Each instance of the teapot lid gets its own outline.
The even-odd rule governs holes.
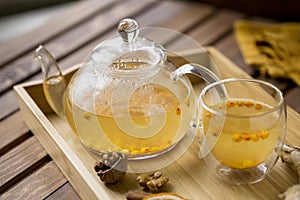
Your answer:
[[[154,68],[158,68],[160,63],[162,63],[166,58],[165,49],[158,43],[144,37],[139,36],[139,25],[135,20],[128,18],[119,21],[118,28],[119,36],[106,40],[102,42],[93,49],[90,55],[85,60],[84,64],[91,63],[99,69],[101,70],[105,69],[116,74],[123,74],[124,72],[137,73],[146,72]]]

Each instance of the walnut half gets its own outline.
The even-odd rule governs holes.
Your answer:
[[[99,161],[95,163],[94,170],[96,171],[102,182],[111,184],[114,183],[121,181],[124,176],[125,176],[127,169],[127,159],[126,155],[118,152],[107,151],[109,152],[106,152],[100,153],[99,157],[100,157]]]

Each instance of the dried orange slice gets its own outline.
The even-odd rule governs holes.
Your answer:
[[[186,199],[176,194],[171,193],[167,192],[161,192],[163,193],[158,193],[149,195],[143,198],[143,200],[186,200]]]

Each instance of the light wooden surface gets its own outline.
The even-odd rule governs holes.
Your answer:
[[[79,142],[69,127],[66,120],[59,117],[50,110],[43,96],[41,82],[24,84],[15,87],[19,97],[21,111],[24,115],[24,118],[29,127],[75,189],[81,198],[88,199],[120,199],[124,198],[127,191],[131,189],[140,189],[135,180],[137,175],[133,172],[129,172],[121,183],[106,187],[99,179],[93,169],[94,164],[96,160]],[[283,164],[278,162],[273,171],[267,178],[258,184],[247,186],[233,186],[216,179],[212,178],[214,172],[206,165],[205,161],[198,158],[199,146],[195,138],[190,148],[178,159],[168,166],[162,169],[163,173],[170,177],[170,182],[163,190],[177,193],[189,199],[199,198],[210,199],[221,199],[223,195],[222,191],[226,191],[226,195],[231,199],[276,199],[278,194],[284,191],[298,180],[294,173]],[[209,55],[213,61],[220,70],[222,78],[235,77],[247,78],[250,76],[241,70],[214,48],[208,48]],[[300,116],[289,108],[288,117],[297,120],[288,122],[287,142],[291,144],[300,144],[300,139],[299,134],[294,128],[300,126]],[[196,82],[196,90],[204,86],[204,82]],[[156,159],[151,162],[158,162]],[[182,148],[179,143],[178,148]],[[191,139],[193,136],[187,136]],[[193,57],[197,57],[194,53]]]
[[[62,68],[67,68],[81,62],[96,44],[116,34],[116,26],[120,19],[130,16],[134,18],[143,26],[156,26],[174,29],[192,37],[200,44],[204,46],[213,46],[219,50],[234,63],[253,77],[268,81],[279,87],[285,94],[286,101],[296,112],[289,109],[288,123],[299,124],[298,112],[300,112],[300,88],[295,86],[291,81],[283,80],[276,80],[258,75],[254,68],[245,65],[234,36],[233,23],[240,19],[246,19],[269,22],[274,22],[274,20],[215,7],[211,5],[197,2],[168,0],[164,1],[147,0],[143,1],[133,0],[91,0],[87,1],[79,1],[72,7],[35,30],[13,40],[0,45],[0,160],[0,199],[28,199],[81,199],[48,153],[25,123],[23,116],[19,109],[16,95],[13,89],[14,85],[34,80],[39,80],[41,76],[40,67],[33,62],[33,51],[41,43],[52,52]],[[287,139],[289,143],[294,144],[299,140],[298,127],[288,127],[289,135]],[[276,178],[268,178],[268,191],[281,190]],[[286,177],[297,175],[283,165],[278,165],[285,170]],[[168,48],[176,45],[176,40],[163,44]],[[248,193],[255,195],[258,200],[259,198],[254,187]],[[208,195],[207,191],[199,188],[199,192]],[[238,68],[234,68],[235,73],[242,74]],[[178,174],[185,170],[180,168]],[[290,185],[289,180],[284,186]],[[179,176],[174,178],[178,182]]]

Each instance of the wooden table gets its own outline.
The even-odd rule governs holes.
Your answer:
[[[249,19],[263,21],[274,21],[254,16],[248,16],[242,13],[230,10],[218,9],[211,5],[187,1],[164,1],[146,0],[142,1],[130,0],[121,1],[113,0],[97,1],[80,1],[71,8],[41,27],[12,41],[0,46],[0,111],[0,194],[2,199],[81,199],[66,178],[25,123],[18,106],[17,99],[13,89],[13,85],[33,80],[41,79],[41,72],[39,66],[33,63],[33,51],[39,44],[43,44],[51,51],[61,67],[65,69],[82,61],[94,46],[105,39],[115,34],[117,23],[122,19],[129,16],[135,18],[141,26],[154,26],[167,28],[179,31],[192,37],[203,46],[213,46],[225,55],[237,65],[253,77],[269,81],[277,86],[284,92],[288,105],[300,113],[300,88],[295,86],[293,82],[276,80],[260,76],[253,68],[245,65],[233,34],[233,23],[240,19]],[[294,141],[299,141],[300,134],[296,135],[300,124],[300,115],[289,107],[288,124],[288,133],[294,133],[287,137],[287,142],[296,145]],[[287,168],[285,173],[294,173]],[[279,187],[275,182],[272,187]],[[295,177],[291,182],[297,182]],[[175,45],[171,43],[167,45]]]

